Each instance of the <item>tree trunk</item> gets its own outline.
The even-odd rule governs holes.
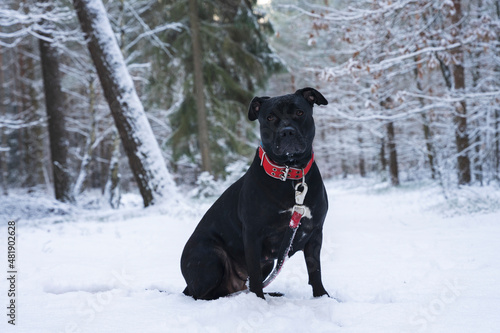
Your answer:
[[[198,141],[202,159],[202,170],[212,173],[212,169],[210,157],[209,141],[207,117],[204,92],[202,50],[200,36],[197,0],[189,0],[189,15],[191,30],[193,56],[194,78],[194,92],[197,110],[198,136]]]
[[[73,2],[83,31],[87,37],[89,50],[95,66],[108,103],[131,167],[133,173],[143,199],[145,207],[151,205],[163,198],[171,198],[175,191],[175,184],[167,169],[162,155],[132,81],[110,24],[102,0],[74,0]]]
[[[7,136],[3,130],[1,135],[0,164],[0,174],[2,190],[3,195],[8,195],[8,158],[7,160],[8,154],[8,147]]]
[[[18,150],[16,153],[17,160],[16,165],[19,169],[17,171],[19,175],[17,178],[20,182],[21,187],[25,187],[29,180],[27,179],[28,177],[26,170],[30,169],[29,165],[26,165],[26,155],[29,153],[26,151],[26,147],[29,146],[26,142],[26,128],[23,128],[18,131]],[[26,108],[26,103],[25,98],[26,94],[25,89],[25,81],[24,79],[26,75],[25,73],[24,56],[20,51],[17,55],[18,64],[17,62],[18,72],[18,81],[16,85],[17,87],[16,106],[18,114],[21,118],[25,119],[24,111]]]
[[[461,185],[470,183],[471,179],[470,161],[466,151],[469,147],[469,139],[467,131],[467,108],[465,100],[456,103],[455,108],[455,114],[454,121],[456,126],[455,133],[455,138],[457,149],[457,160],[458,182]],[[456,92],[463,93],[465,88],[465,73],[463,65],[464,57],[463,51],[460,47],[452,51],[452,53],[459,62],[454,65],[453,72],[454,88]],[[452,17],[452,23],[456,26],[454,38],[458,41],[458,36],[462,27],[460,21],[462,19],[461,0],[452,0],[456,11]]]
[[[30,87],[28,85],[29,79],[33,78],[29,74],[33,73],[27,69],[31,66],[28,64],[33,62],[29,58],[25,58],[24,54],[20,53],[19,56],[19,68],[21,80],[20,81],[20,93],[21,111],[23,114],[23,119],[28,123],[34,119],[29,94]],[[29,171],[34,170],[32,158],[34,158],[33,149],[33,141],[31,137],[31,128],[23,128],[19,130],[22,137],[22,159],[24,167],[21,169],[24,173],[23,181],[21,186],[28,189],[30,193],[35,184],[34,179],[34,173]]]
[[[495,172],[494,170],[496,180],[500,183],[500,109],[497,108],[495,111],[495,164]]]
[[[344,143],[342,137],[342,133],[339,133],[339,137],[340,153],[341,164],[342,178],[345,179],[347,178],[348,174],[348,170],[346,153]]]
[[[110,160],[110,164],[108,177],[105,188],[105,197],[107,198],[108,202],[113,209],[118,209],[120,205],[121,199],[120,187],[119,186],[121,176],[119,172],[120,146],[120,142],[119,138],[118,133],[114,132],[113,136],[112,155]]]
[[[497,103],[495,114],[495,135],[494,133],[495,141],[495,177],[498,183],[500,183],[500,109]],[[497,19],[500,19],[500,1],[496,1],[496,7]],[[500,67],[498,64],[495,71],[500,72]],[[500,43],[500,36],[498,36],[496,41]]]
[[[65,202],[72,202],[74,199],[70,191],[71,185],[70,177],[68,171],[67,157],[68,153],[68,146],[67,133],[65,127],[65,119],[64,110],[66,106],[63,91],[62,93],[59,66],[58,51],[52,43],[40,38],[39,43],[44,86],[46,109],[48,120],[48,125],[52,165],[54,181],[55,196],[57,200]]]
[[[387,136],[387,147],[389,151],[389,173],[392,185],[397,187],[400,183],[399,178],[398,164],[395,138],[394,125],[392,121],[386,124]],[[380,102],[381,106],[388,110],[392,109],[394,106],[394,102],[391,97],[387,97],[386,99]]]
[[[361,136],[361,127],[358,127],[358,141],[359,147],[358,145],[359,151],[359,168],[360,176],[362,177],[366,177],[366,165],[364,156],[363,151],[363,140]]]
[[[385,176],[387,168],[387,162],[385,150],[385,140],[383,137],[381,140],[379,155],[380,158],[381,168],[385,179]]]
[[[397,155],[395,139],[394,128],[393,122],[389,122],[387,125],[387,136],[388,140],[389,158],[389,168],[391,183],[393,186],[397,186],[400,184],[398,166]]]
[[[475,180],[476,181],[482,186],[483,184],[483,177],[484,179],[483,172],[483,162],[484,160],[481,155],[482,155],[481,142],[481,135],[477,134],[475,138],[475,148],[474,146],[475,155],[473,159],[473,165],[474,167],[473,172]]]
[[[482,140],[483,132],[481,124],[481,118],[477,118],[472,124],[476,129],[475,134],[468,138],[474,142],[474,153],[472,157],[471,170],[472,176],[474,176],[474,180],[482,186],[483,184],[484,175],[483,164],[485,161],[483,154],[482,145]],[[472,78],[472,85],[475,92],[478,87],[478,83],[481,78],[481,74],[480,69],[481,64],[479,63],[471,70]],[[474,52],[472,57],[480,57],[480,52]],[[473,109],[477,106],[473,100]]]
[[[91,120],[91,124],[90,129],[86,143],[84,154],[80,168],[80,171],[74,186],[74,195],[75,197],[82,193],[88,185],[90,172],[90,168],[96,139],[97,126],[96,121],[96,111],[94,106],[95,102],[95,97],[94,78],[92,75],[89,79],[89,113]]]
[[[1,132],[0,151],[0,178],[2,190],[3,195],[8,195],[7,183],[8,167],[7,156],[8,158],[8,146],[7,139],[6,130],[0,127]],[[5,92],[4,82],[3,59],[3,52],[0,52],[0,115],[5,117],[6,113],[6,108],[5,97],[4,90]]]
[[[434,161],[435,152],[434,151],[432,140],[432,136],[429,124],[427,117],[425,113],[422,113],[423,131],[426,144],[427,154],[429,164],[431,171],[431,178],[434,179],[436,178],[436,169]]]
[[[426,113],[424,111],[421,115],[422,119],[423,127],[422,126],[427,152],[427,156],[429,164],[431,171],[431,178],[434,179],[436,178],[436,169],[434,163],[434,158],[435,154],[433,146],[433,140],[432,135]],[[416,84],[417,90],[421,93],[423,93],[423,89],[421,81],[421,77],[419,71],[419,56],[415,60],[416,63],[414,71],[416,79]],[[419,98],[420,105],[423,107],[425,106],[424,98]]]
[[[36,125],[25,129],[28,131],[27,140],[31,146],[26,150],[30,156],[27,162],[28,170],[33,170],[31,178],[31,186],[35,186],[42,183],[43,179],[43,159],[44,155],[42,146],[43,140],[41,140],[45,131],[41,125]],[[34,83],[29,83],[27,87],[28,94],[27,99],[29,108],[25,110],[29,110],[27,118],[30,121],[35,121],[41,118],[37,112],[40,108],[39,105],[38,94]],[[36,82],[35,63],[32,57],[28,57],[26,63],[27,76],[31,82]]]
[[[12,99],[12,108],[19,119],[23,119],[23,112],[21,99],[23,86],[21,74],[23,66],[23,57],[21,52],[15,52],[13,56],[16,60],[12,75],[13,75],[13,86],[11,95]],[[16,165],[15,169],[10,172],[14,174],[13,181],[15,178],[15,185],[17,186],[22,185],[22,181],[25,171],[27,168],[24,164],[24,144],[23,131],[19,129],[16,133],[16,145],[14,146],[15,152],[9,156],[11,165]]]
[[[454,120],[456,126],[455,133],[455,138],[458,156],[457,155],[458,181],[459,185],[470,184],[471,178],[470,161],[466,151],[469,146],[469,140],[467,132],[467,126],[466,105],[465,101],[459,101],[456,106],[456,113]],[[456,65],[454,72],[455,80],[455,87],[457,87],[457,83],[464,82],[463,74],[463,67],[460,65]]]

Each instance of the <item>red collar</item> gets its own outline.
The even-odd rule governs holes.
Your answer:
[[[293,179],[297,180],[303,178],[308,173],[311,168],[314,161],[314,154],[313,152],[311,158],[307,164],[304,169],[293,168],[286,166],[281,166],[277,165],[269,159],[267,155],[262,146],[259,146],[259,157],[261,160],[261,164],[268,175],[276,179],[281,179],[279,180],[285,181],[288,179]]]

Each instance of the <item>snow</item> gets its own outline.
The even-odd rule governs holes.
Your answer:
[[[26,213],[26,207],[19,211],[17,226],[18,294],[17,327],[6,324],[5,313],[0,323],[1,332],[272,332],[496,332],[500,326],[500,241],[500,210],[459,210],[447,204],[435,185],[411,185],[394,188],[381,184],[354,185],[348,181],[329,181],[327,185],[330,207],[324,229],[322,256],[323,282],[332,297],[313,298],[307,279],[303,256],[299,253],[286,262],[282,272],[266,290],[283,292],[285,297],[272,297],[262,300],[251,294],[243,293],[213,301],[196,301],[182,294],[185,284],[178,266],[183,246],[209,204],[205,200],[191,200],[188,207],[153,207],[145,209],[136,204],[117,211],[91,211],[69,206],[56,206],[47,198],[36,206],[41,218]],[[19,194],[1,198],[0,206],[7,202],[20,208],[34,204],[37,200]],[[5,254],[7,230],[5,222],[0,231],[0,252]],[[0,298],[5,310],[7,285],[5,279],[0,279]],[[488,200],[499,199],[498,189],[486,188]],[[43,213],[40,206],[48,207]]]

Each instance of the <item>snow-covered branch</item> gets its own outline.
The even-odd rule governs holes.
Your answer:
[[[27,122],[23,120],[15,119],[8,119],[2,118],[4,119],[0,119],[0,129],[19,130],[19,129],[32,127],[34,126],[45,125],[45,123],[46,119],[44,118],[39,119],[39,120]]]

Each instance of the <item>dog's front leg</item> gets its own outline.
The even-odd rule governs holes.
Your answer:
[[[244,237],[245,257],[248,271],[249,279],[249,287],[250,291],[254,293],[259,297],[265,299],[263,291],[262,280],[263,282],[260,260],[262,249],[262,245],[260,239],[254,233],[245,232]]]
[[[319,297],[325,295],[329,296],[322,283],[321,272],[320,255],[322,243],[322,232],[320,231],[313,235],[304,248],[304,255],[307,267],[308,274],[309,278],[309,283],[312,287],[313,291],[313,297]]]

